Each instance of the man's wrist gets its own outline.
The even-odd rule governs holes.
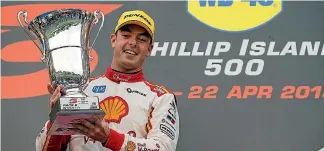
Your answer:
[[[101,141],[102,146],[104,146],[107,142],[109,137],[108,136],[105,140]]]
[[[106,144],[109,138],[110,134],[110,129],[106,130],[105,129],[106,137],[102,142],[101,140],[101,142],[103,146]]]
[[[123,144],[125,139],[125,135],[121,133],[119,133],[112,129],[111,130],[110,128],[109,133],[108,139],[105,145],[103,146],[112,150],[120,150]]]

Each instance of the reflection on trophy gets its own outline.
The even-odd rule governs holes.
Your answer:
[[[104,113],[99,107],[99,101],[98,97],[90,97],[83,93],[83,89],[89,81],[90,73],[90,65],[89,61],[93,58],[90,56],[90,51],[104,23],[104,14],[97,9],[93,14],[87,11],[78,9],[63,9],[59,10],[56,10],[39,15],[30,22],[27,21],[27,11],[20,11],[18,14],[18,20],[20,24],[24,29],[28,36],[32,39],[31,32],[39,41],[41,45],[37,45],[33,40],[34,43],[42,53],[42,61],[47,64],[50,80],[55,82],[55,87],[63,84],[66,94],[60,98],[54,106],[50,113],[51,126],[48,132],[48,135],[70,135],[75,134],[73,128],[70,124],[72,120],[77,120],[82,118],[91,120],[94,115],[99,116],[102,120]],[[98,15],[100,14],[102,18],[102,22],[98,32],[91,46],[89,46],[90,32],[94,25],[98,24]],[[20,15],[23,15],[25,24],[27,24],[27,28],[24,27],[20,19]]]

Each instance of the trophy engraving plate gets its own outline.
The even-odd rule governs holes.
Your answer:
[[[99,102],[97,97],[78,98],[76,98],[70,97],[72,98],[65,97],[61,97],[59,102],[60,108],[58,109],[63,110],[78,110],[95,109],[100,109],[99,106]]]

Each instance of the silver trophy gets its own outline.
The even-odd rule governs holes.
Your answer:
[[[60,9],[41,14],[28,23],[27,18],[27,11],[18,11],[18,20],[20,24],[24,29],[28,36],[33,40],[31,33],[32,33],[40,43],[38,46],[34,40],[34,43],[42,53],[42,57],[41,59],[47,66],[51,82],[55,81],[55,87],[63,84],[66,94],[60,98],[54,106],[49,115],[50,116],[51,126],[47,134],[50,135],[69,135],[76,134],[71,124],[79,119],[87,119],[91,122],[93,122],[92,118],[95,114],[102,119],[104,115],[104,111],[100,110],[98,97],[91,97],[86,95],[83,90],[89,81],[90,73],[90,61],[92,58],[90,55],[90,51],[104,23],[104,14],[97,9],[93,14],[87,11],[78,9]],[[100,14],[102,18],[101,25],[98,32],[95,37],[91,46],[89,46],[90,32],[93,27],[98,23],[98,15]],[[26,29],[19,18],[23,15],[24,21],[27,25]]]

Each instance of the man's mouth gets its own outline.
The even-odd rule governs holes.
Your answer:
[[[137,55],[137,53],[135,51],[131,50],[125,50],[122,52],[132,55]]]

